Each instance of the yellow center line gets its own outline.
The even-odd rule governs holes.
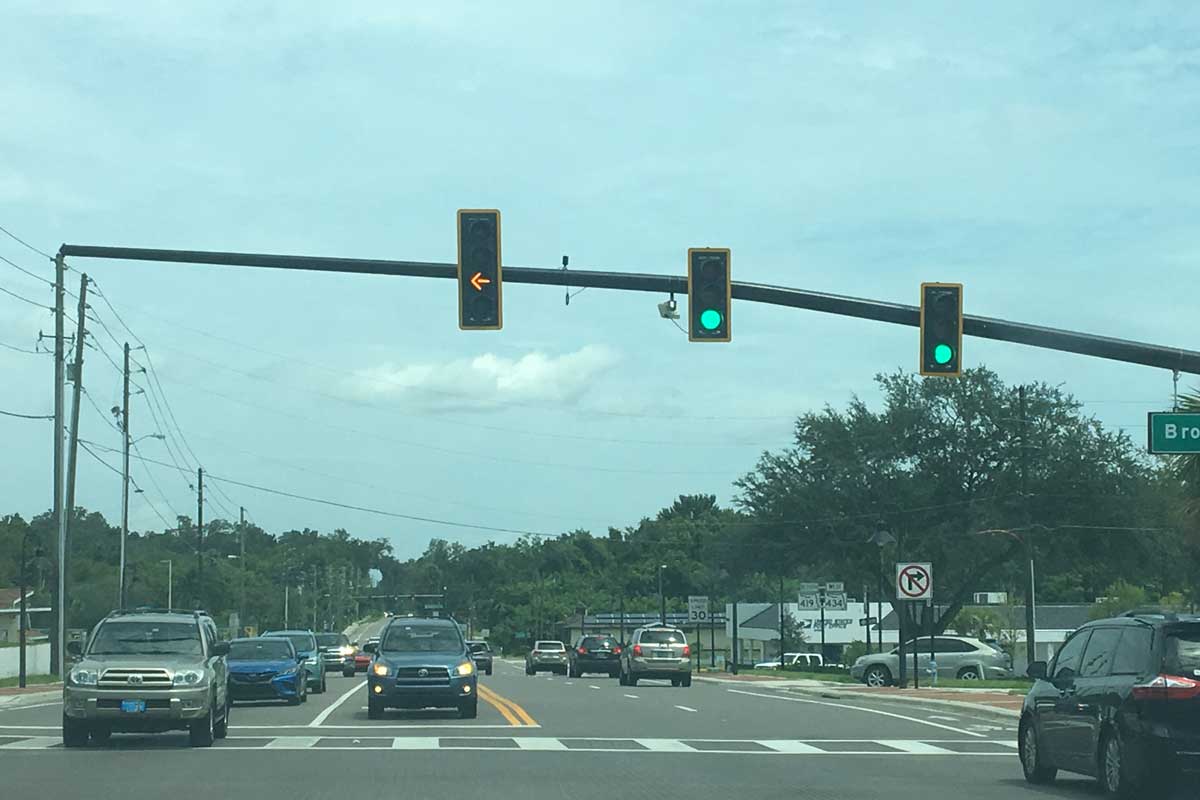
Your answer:
[[[488,691],[479,683],[477,686],[478,697],[497,709],[506,720],[510,726],[515,727],[521,726],[520,720],[515,716],[508,709],[498,698]]]
[[[538,724],[528,713],[524,708],[514,701],[508,698],[500,696],[490,689],[479,683],[479,692],[494,705],[498,708],[506,705],[511,712],[521,719],[517,724],[523,723],[524,725],[535,726]]]

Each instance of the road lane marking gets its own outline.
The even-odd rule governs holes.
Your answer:
[[[280,737],[274,738],[264,746],[268,749],[305,749],[314,747],[321,737],[311,736],[290,736],[288,737]]]
[[[638,699],[640,698],[636,695],[630,694],[624,694],[624,697],[632,699]]]
[[[911,740],[877,740],[878,743],[907,753],[925,755],[954,755],[954,751],[919,741]]]
[[[573,685],[573,682],[571,681],[567,681],[566,680],[565,685],[569,686]]]
[[[755,693],[734,689],[728,689],[727,692],[756,697],[784,701],[820,705],[853,710],[880,715],[938,728],[966,735],[982,738],[986,738],[984,734],[908,716],[886,711],[841,703],[837,703]]]
[[[687,745],[683,741],[672,739],[632,739],[638,744],[650,751],[655,752],[672,752],[676,753],[685,752],[700,752],[697,750]]]
[[[61,730],[61,725],[0,725],[0,730]]]
[[[602,688],[600,686],[596,685],[589,685],[589,688],[598,690],[598,689]]]
[[[321,712],[309,725],[309,727],[318,727],[339,707],[357,692],[366,687],[368,682],[367,683],[366,679],[346,692],[333,703]]]
[[[806,743],[793,740],[756,740],[756,743],[777,752],[792,754],[814,754],[827,752]]]
[[[554,738],[534,737],[513,737],[519,749],[525,750],[544,751],[564,751],[568,749],[560,740]]]
[[[62,700],[52,702],[18,706],[16,705],[9,707],[6,706],[0,707],[0,711],[13,711],[49,707],[62,705]]]
[[[49,737],[41,736],[43,737],[32,737],[8,744],[0,745],[0,749],[15,749],[19,750],[36,749],[45,749],[61,745],[62,741],[61,736]]]
[[[356,725],[322,725],[321,731],[352,730],[356,731],[377,730],[402,730],[411,729],[415,730],[432,729],[507,729],[514,726],[507,724],[444,724],[440,723],[426,724],[419,723],[386,725],[373,722],[366,722]],[[310,725],[251,725],[247,726],[231,726],[230,731],[269,730],[287,730],[291,729],[310,730]],[[59,726],[46,726],[45,729],[58,729]],[[526,727],[541,727],[540,724]],[[22,729],[29,729],[23,726]]]
[[[478,689],[480,696],[499,710],[515,726],[537,726],[536,721],[516,702],[500,695],[487,687],[480,685]]]
[[[681,705],[675,705],[674,707],[681,710],[688,712],[697,713],[698,710],[696,709]]]
[[[957,722],[958,718],[950,716],[930,715],[927,718],[931,719],[952,722]]]
[[[440,746],[440,741],[435,737],[397,737],[392,740],[391,749],[425,750],[438,749]]]

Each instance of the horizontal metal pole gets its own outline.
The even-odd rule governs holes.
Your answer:
[[[63,244],[59,252],[66,257],[77,257],[183,263],[452,279],[458,277],[455,263],[315,257],[265,254],[132,248]],[[963,335],[1027,345],[1200,375],[1200,352],[978,316],[964,315]],[[731,295],[736,299],[919,327],[919,308],[913,306],[770,285],[734,281]],[[688,284],[684,276],[603,271],[573,270],[503,266],[504,282],[516,283],[686,294]]]

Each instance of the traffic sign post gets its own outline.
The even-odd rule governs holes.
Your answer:
[[[1152,454],[1200,454],[1200,413],[1148,412],[1147,439],[1148,452]]]
[[[703,623],[710,621],[709,600],[708,596],[688,596],[688,613],[689,621],[695,626],[696,640],[696,665],[698,669],[701,663],[702,637],[701,632]]]

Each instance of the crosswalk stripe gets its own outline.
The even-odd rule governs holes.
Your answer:
[[[559,751],[569,749],[561,741],[555,738],[539,737],[513,737],[519,748],[524,750],[543,751]]]
[[[392,742],[391,749],[424,750],[431,750],[440,748],[440,740],[436,737],[395,737]]]
[[[637,743],[648,750],[655,752],[696,752],[696,750],[687,745],[683,742],[675,739],[632,739]]]
[[[6,744],[0,745],[0,749],[14,749],[18,750],[35,749],[45,749],[59,745],[63,742],[60,736],[51,737],[43,736],[41,737],[32,737]]]
[[[290,736],[288,737],[275,737],[264,746],[270,749],[304,749],[314,747],[321,737],[311,736]]]
[[[777,752],[795,754],[817,754],[827,752],[813,746],[802,742],[791,740],[759,740],[755,743],[766,747]]]
[[[923,742],[912,740],[876,740],[878,744],[881,744],[907,753],[929,755],[959,755],[954,751],[950,750]]]

